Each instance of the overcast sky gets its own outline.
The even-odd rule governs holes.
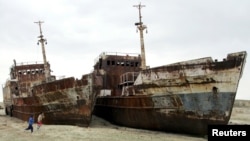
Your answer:
[[[173,63],[180,61],[206,57],[210,56],[214,59],[222,60],[229,53],[241,51],[245,51],[250,52],[250,0],[145,0],[84,0],[0,0],[0,82],[2,86],[9,77],[9,70],[13,63],[14,58],[18,63],[25,62],[43,61],[42,56],[42,49],[37,44],[39,33],[39,26],[33,22],[44,21],[42,25],[43,34],[49,43],[45,48],[46,50],[47,60],[51,63],[52,74],[58,77],[68,77],[72,76],[79,78],[84,74],[88,73],[93,70],[94,60],[101,52],[115,52],[140,53],[140,46],[139,33],[136,32],[135,22],[138,22],[138,9],[132,6],[140,4],[145,5],[142,9],[142,18],[143,22],[148,28],[148,33],[144,35],[146,58],[147,65],[151,67]],[[237,99],[246,99],[250,100],[249,86],[250,82],[250,62],[248,57],[243,75],[238,90]],[[2,90],[0,92],[0,101],[3,101]]]

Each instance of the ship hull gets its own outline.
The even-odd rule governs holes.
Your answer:
[[[43,123],[46,124],[50,124],[57,125],[55,124],[62,125],[75,125],[87,127],[90,124],[92,115],[90,105],[82,104],[80,103],[85,103],[80,100],[78,100],[76,105],[71,105],[69,108],[68,105],[62,104],[49,104],[44,106],[42,105],[31,105],[27,106],[21,105],[22,106],[17,105],[13,105],[12,116],[20,119],[24,121],[28,121],[26,120],[31,116],[29,115],[34,115],[34,117],[38,117],[39,113],[43,112],[46,118],[43,119]],[[56,107],[58,108],[52,110],[51,107]]]
[[[217,95],[205,93],[198,93],[196,94],[181,94],[177,96],[166,94],[159,95],[155,96],[131,96],[127,97],[97,98],[97,104],[96,102],[94,113],[99,116],[109,121],[119,125],[135,128],[154,130],[179,133],[185,133],[203,135],[207,135],[207,126],[210,124],[227,124],[230,118],[231,112],[233,105],[235,93],[222,93]]]
[[[6,110],[6,114],[20,119],[26,121],[27,121],[30,115],[34,115],[35,119],[35,123],[39,113],[43,112],[45,116],[43,120],[43,124],[50,124],[71,125],[75,125],[87,127],[91,123],[91,119],[94,105],[95,93],[95,88],[96,87],[92,86],[93,82],[93,74],[87,74],[82,76],[82,77],[79,81],[72,77],[39,84],[27,88],[30,90],[30,94],[25,97],[19,97],[10,95],[11,91],[13,93],[14,90],[12,90],[13,86],[17,84],[17,82],[13,83],[10,83],[4,87],[4,95],[5,97],[4,101]],[[8,99],[7,97],[12,97]]]
[[[240,79],[242,76],[247,55],[246,52],[230,53],[223,61],[214,61],[209,57],[185,61],[153,68],[149,68],[135,73],[128,72],[121,74],[119,78],[120,82],[118,87],[110,87],[111,89],[104,88],[101,94],[97,97],[94,112],[94,114],[116,124],[136,128],[174,132],[201,135],[206,135],[208,125],[213,124],[221,124],[225,125],[229,122],[233,107]],[[103,68],[106,72],[104,80],[108,78],[106,74],[114,74],[115,71]],[[104,85],[110,85],[107,81]],[[107,60],[112,60],[106,56]]]

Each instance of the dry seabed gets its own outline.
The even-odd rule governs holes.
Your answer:
[[[78,141],[76,140],[93,141],[139,141],[207,141],[207,138],[203,137],[192,136],[184,134],[178,134],[162,132],[137,129],[130,128],[113,125],[106,121],[95,116],[93,116],[91,125],[87,128],[83,127],[63,125],[43,125],[38,131],[36,128],[36,124],[34,124],[34,132],[32,133],[29,131],[24,130],[27,126],[27,122],[22,121],[16,118],[5,116],[4,110],[0,110],[0,141],[25,141],[29,140],[42,141],[46,140],[47,141],[53,140],[54,141]],[[233,124],[250,124],[250,108],[247,106],[236,106],[233,111],[230,123]]]
[[[42,141],[46,140],[47,141],[51,140],[56,141],[78,141],[76,140],[92,141],[137,141],[135,140],[142,141],[189,141],[205,141],[207,138],[199,137],[195,137],[187,135],[178,134],[161,132],[144,130],[122,127],[113,125],[108,122],[101,119],[97,117],[93,116],[93,120],[91,125],[87,128],[74,126],[60,125],[43,125],[38,131],[36,128],[32,134],[30,131],[23,130],[27,127],[27,122],[25,122],[15,118],[8,117],[2,114],[3,113],[1,110],[0,121],[0,141],[25,141],[29,140]],[[36,124],[33,126],[36,127]]]

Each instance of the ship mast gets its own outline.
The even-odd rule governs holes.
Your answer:
[[[140,36],[141,52],[141,67],[143,70],[146,69],[146,65],[145,52],[144,44],[143,31],[143,30],[148,28],[147,27],[146,25],[143,25],[143,23],[141,19],[142,19],[141,12],[141,8],[144,7],[145,7],[145,5],[141,5],[141,2],[139,5],[135,5],[132,7],[137,7],[139,10],[139,22],[134,24],[136,25],[134,26],[137,26],[138,31],[139,29]],[[147,34],[147,29],[146,32]]]
[[[47,41],[42,34],[41,24],[45,22],[42,21],[37,21],[39,22],[33,22],[36,23],[39,25],[40,32],[40,36],[38,36],[39,39],[37,44],[39,45],[39,41],[41,43],[43,58],[45,72],[46,82],[50,81],[50,72],[46,58],[45,48],[45,44],[47,44]]]

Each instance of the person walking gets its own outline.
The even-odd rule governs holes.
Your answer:
[[[34,120],[33,115],[30,115],[28,122],[28,127],[24,130],[31,130],[31,134],[33,131],[33,126]]]
[[[37,131],[42,125],[42,121],[45,117],[43,112],[42,112],[38,115],[37,122]]]

